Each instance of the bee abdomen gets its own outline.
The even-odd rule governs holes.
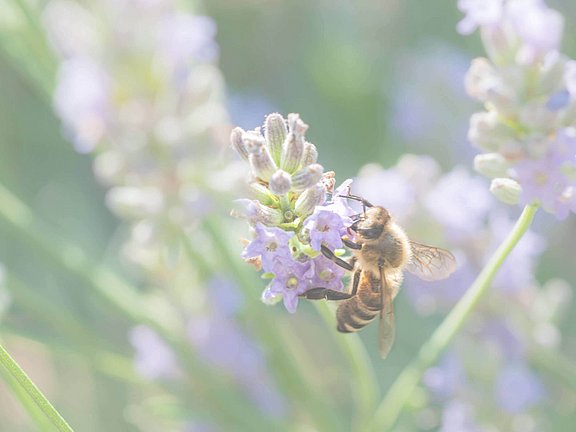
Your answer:
[[[338,307],[336,315],[337,323],[337,330],[344,333],[357,332],[371,322],[380,312],[380,305],[368,305],[361,303],[356,296],[345,301]]]

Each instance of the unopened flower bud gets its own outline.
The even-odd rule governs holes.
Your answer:
[[[266,116],[265,127],[265,137],[268,144],[270,153],[276,164],[280,164],[283,146],[287,133],[286,123],[283,117],[277,113],[273,113]]]
[[[470,127],[468,133],[468,140],[474,145],[482,149],[489,151],[497,151],[514,137],[514,132],[504,125],[499,122],[497,113],[493,111],[475,113],[471,116],[470,123]]]
[[[289,173],[293,173],[300,167],[304,151],[304,134],[308,127],[299,117],[299,115],[293,113],[288,116],[289,133],[288,134],[283,145],[283,151],[281,159],[281,168]]]
[[[249,186],[252,192],[252,196],[261,203],[267,206],[274,204],[276,201],[276,199],[272,193],[268,188],[261,184],[257,182],[253,182],[249,184]]]
[[[243,140],[243,134],[246,132],[242,128],[237,127],[232,130],[230,137],[231,144],[233,148],[243,159],[248,160],[248,151],[245,144]]]
[[[272,159],[267,147],[266,147],[264,138],[261,136],[250,132],[248,132],[243,134],[243,141],[248,151],[248,159],[254,175],[267,182],[277,169],[276,165]]]
[[[567,58],[557,52],[550,52],[545,57],[539,70],[540,74],[538,85],[538,94],[550,94],[559,90],[562,86],[567,69]]]
[[[313,213],[316,206],[320,205],[324,202],[325,196],[325,190],[323,185],[319,184],[305,190],[298,198],[295,204],[295,213],[301,217],[305,217]]]
[[[272,176],[269,183],[269,187],[271,192],[277,195],[283,195],[287,193],[290,189],[292,185],[291,176],[286,172],[282,170],[277,170]]]
[[[518,204],[522,190],[520,184],[514,180],[507,178],[496,178],[492,180],[490,187],[490,192],[498,199],[503,202],[507,204]]]
[[[283,222],[283,217],[280,210],[268,207],[255,200],[243,199],[234,200],[235,208],[231,211],[232,216],[246,218],[252,226],[259,222],[267,226],[276,226]]]
[[[313,164],[305,167],[300,170],[293,175],[292,180],[292,190],[299,192],[307,189],[313,186],[317,183],[322,179],[323,171],[323,167],[318,164]]]
[[[474,169],[481,174],[489,178],[503,177],[506,176],[509,165],[505,158],[501,154],[497,153],[486,153],[477,155],[474,159]]]
[[[488,93],[496,87],[501,85],[501,79],[493,65],[485,58],[477,58],[471,61],[471,65],[465,76],[465,87],[467,92],[470,96],[483,102],[485,102],[488,98]]]
[[[304,150],[301,165],[305,167],[306,166],[313,164],[317,162],[318,154],[318,152],[315,145],[311,143],[305,141],[304,146]]]

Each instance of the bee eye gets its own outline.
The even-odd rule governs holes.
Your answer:
[[[372,239],[376,238],[380,236],[383,230],[383,226],[379,226],[375,227],[358,229],[357,232],[363,237],[367,239]]]

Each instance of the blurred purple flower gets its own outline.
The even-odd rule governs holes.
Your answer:
[[[404,148],[408,147],[444,158],[461,160],[473,156],[473,149],[462,144],[466,143],[468,113],[476,107],[466,93],[462,78],[465,74],[470,60],[468,56],[454,46],[436,42],[432,42],[419,47],[415,50],[404,54],[397,63],[393,88],[391,113],[386,119],[390,129],[399,138],[394,141]]]
[[[481,331],[480,334],[483,340],[496,343],[502,358],[512,362],[520,361],[525,354],[525,343],[520,337],[519,332],[515,329],[507,322],[506,317],[502,317],[501,319],[490,319],[485,322]]]
[[[536,200],[546,209],[553,209],[557,215],[559,219],[563,219],[568,215],[571,202],[561,203],[558,199],[561,194],[570,184],[561,170],[561,164],[556,158],[550,157],[546,157],[541,159],[524,159],[514,166],[515,176],[522,186],[521,202],[524,204],[530,204]]]
[[[67,129],[72,135],[73,141],[77,150],[84,153],[94,150],[95,146],[103,137],[107,130],[110,113],[110,81],[105,72],[98,64],[89,58],[78,56],[63,62],[58,73],[58,83],[54,96],[54,103],[57,113],[62,117]]]
[[[437,366],[427,370],[424,376],[423,381],[427,388],[438,398],[442,400],[446,400],[455,397],[459,388],[464,387],[468,384],[461,362],[457,355],[453,351],[449,351],[443,355]]]
[[[255,224],[256,237],[244,250],[242,254],[242,259],[254,258],[260,256],[262,257],[262,266],[265,272],[274,272],[278,267],[275,261],[287,261],[292,260],[290,249],[288,245],[289,240],[293,237],[294,232],[288,232],[276,227],[267,227],[260,223]]]
[[[503,0],[458,0],[458,9],[467,15],[458,23],[457,29],[460,34],[470,34],[479,26],[489,26],[497,24],[501,19],[503,11]]]
[[[495,393],[496,400],[499,406],[508,413],[513,414],[518,414],[538,403],[544,395],[544,389],[540,380],[528,367],[521,363],[515,363],[505,366],[498,376],[496,384]]]
[[[173,352],[159,335],[151,329],[143,325],[139,325],[131,329],[129,336],[130,342],[136,351],[135,364],[135,368],[140,375],[151,380],[175,379],[180,374],[176,357]]]
[[[495,277],[493,285],[504,292],[508,294],[516,293],[530,286],[534,283],[534,275],[538,259],[545,249],[546,244],[543,238],[529,229],[525,234],[514,249],[510,254]],[[497,248],[513,228],[513,223],[511,219],[503,214],[495,214],[490,220],[491,244],[487,247],[485,255],[485,261],[487,262]]]
[[[394,168],[385,170],[376,165],[368,165],[363,167],[358,177],[354,183],[354,192],[363,197],[372,203],[385,206],[394,216],[400,220],[404,220],[414,207],[416,200],[416,190],[398,170]]]
[[[509,1],[506,5],[506,16],[512,24],[517,34],[524,43],[519,53],[520,61],[531,62],[536,58],[544,55],[549,52],[557,50],[561,41],[563,30],[563,17],[556,11],[547,7],[543,0],[530,0],[526,1]]]
[[[487,190],[486,183],[483,179],[471,175],[465,170],[461,168],[455,168],[440,179],[425,199],[426,208],[435,219],[444,226],[447,232],[457,237],[474,235],[483,227],[489,210],[493,205],[493,200]]]
[[[474,415],[474,410],[472,406],[462,401],[456,400],[451,400],[444,408],[442,416],[442,424],[439,432],[480,432],[481,428],[476,423]]]
[[[229,296],[236,297],[235,304],[238,300],[238,289],[233,282],[225,278],[217,278],[210,282],[208,294],[208,307],[205,315],[195,315],[188,321],[187,334],[192,344],[202,358],[222,372],[238,380],[254,402],[267,414],[278,417],[283,415],[285,410],[284,402],[274,385],[266,369],[265,358],[261,350],[247,334],[243,332],[239,324],[234,318]]]

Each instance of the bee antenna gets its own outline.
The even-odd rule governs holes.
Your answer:
[[[361,197],[355,195],[349,194],[347,195],[340,195],[340,197],[349,199],[357,201],[362,203],[363,207],[363,211],[365,214],[366,210],[366,207],[375,207],[370,202]]]

